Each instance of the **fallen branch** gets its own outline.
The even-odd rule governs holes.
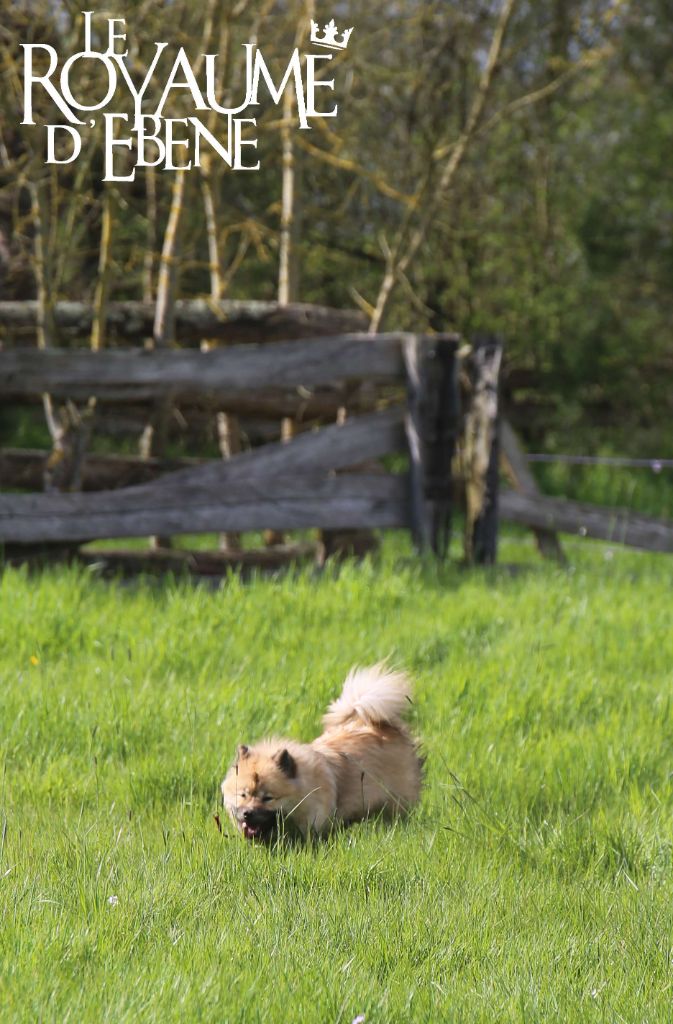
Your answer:
[[[83,549],[78,552],[76,560],[102,568],[104,573],[131,575],[139,573],[175,573],[186,572],[195,577],[223,577],[230,571],[263,570],[272,571],[283,567],[317,560],[319,546],[314,542],[303,542],[271,548],[229,551],[194,551],[177,549],[140,551],[128,550]]]

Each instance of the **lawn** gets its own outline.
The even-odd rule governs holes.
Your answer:
[[[671,588],[673,561],[580,542],[569,544],[570,570],[539,563],[529,539],[510,534],[503,543],[502,558],[522,567],[485,572],[420,565],[393,539],[378,564],[346,565],[340,573],[229,582],[218,591],[179,581],[128,586],[102,582],[86,571],[60,569],[33,576],[9,570],[0,578],[0,1016],[1,1022],[214,1022],[311,1022],[349,1024],[361,1014],[368,1024],[444,1021],[670,1021],[673,1013],[673,765]],[[363,823],[314,847],[257,848],[216,827],[217,787],[237,744],[270,731],[310,739],[350,665],[389,656],[409,668],[417,683],[412,723],[427,753],[427,781],[420,809],[405,823]]]

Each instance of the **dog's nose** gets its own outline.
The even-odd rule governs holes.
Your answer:
[[[251,810],[247,809],[245,810],[244,810],[242,814],[242,818],[244,822],[248,822],[250,819],[253,813]]]

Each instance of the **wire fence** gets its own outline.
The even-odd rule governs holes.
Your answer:
[[[530,453],[525,456],[527,461],[533,463],[557,463],[569,465],[601,465],[622,468],[646,468],[657,474],[666,469],[673,469],[673,459],[659,458],[635,458],[562,454],[539,453]]]

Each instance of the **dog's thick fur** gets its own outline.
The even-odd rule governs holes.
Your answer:
[[[236,759],[221,785],[224,805],[236,825],[247,839],[270,840],[283,820],[294,824],[303,835],[324,833],[336,822],[350,823],[380,812],[391,814],[405,813],[418,801],[423,767],[416,746],[401,718],[410,700],[410,681],[403,672],[389,670],[384,663],[367,668],[355,668],[347,675],[341,696],[330,705],[323,719],[324,733],[308,745],[282,739],[266,739],[253,746],[239,745]]]

